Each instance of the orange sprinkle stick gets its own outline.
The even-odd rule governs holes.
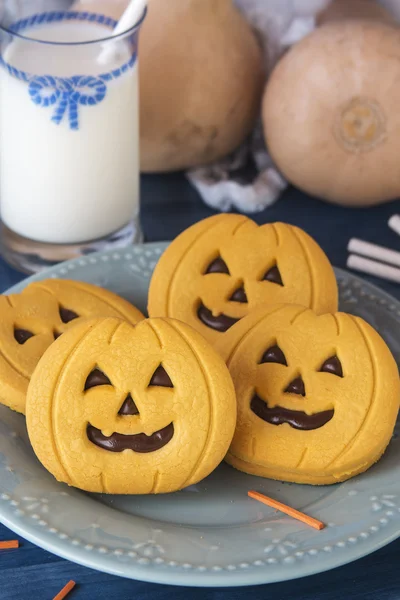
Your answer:
[[[249,497],[269,506],[278,510],[289,516],[302,522],[318,530],[322,530],[326,525],[322,522],[303,513],[284,504],[255,491],[249,491],[248,494]]]
[[[18,540],[9,540],[11,541],[6,541],[0,542],[0,550],[13,549],[19,548],[19,544]]]
[[[76,583],[72,580],[65,585],[65,586],[54,598],[53,600],[63,600],[72,590],[75,587]]]

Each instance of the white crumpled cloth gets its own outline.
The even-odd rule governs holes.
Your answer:
[[[247,213],[260,212],[274,203],[285,189],[288,184],[274,165],[265,145],[261,120],[250,139],[237,150],[232,156],[211,165],[192,169],[187,172],[187,177],[201,195],[205,203],[217,210],[224,211],[235,209]],[[264,57],[266,68],[266,74],[270,73],[277,61],[286,49],[314,30],[316,23],[316,15],[329,5],[332,0],[234,0],[258,34],[264,45]],[[377,0],[383,5],[400,20],[400,0]],[[250,176],[244,177],[244,171],[250,172]]]

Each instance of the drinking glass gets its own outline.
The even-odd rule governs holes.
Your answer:
[[[125,246],[141,241],[139,189],[138,36],[145,14],[141,20],[120,36],[111,37],[116,21],[105,15],[68,9],[31,12],[36,2],[28,1],[29,14],[15,15],[15,10],[3,10],[0,23],[0,186],[1,252],[6,260],[23,271],[33,272],[55,263],[106,248]]]

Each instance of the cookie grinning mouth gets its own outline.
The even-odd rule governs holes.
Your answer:
[[[292,428],[300,430],[313,430],[322,427],[332,419],[334,415],[334,409],[318,412],[311,415],[301,411],[296,411],[277,406],[273,408],[268,407],[268,404],[255,393],[251,401],[250,407],[254,414],[263,420],[273,425],[281,425],[285,423],[289,424]]]
[[[217,316],[213,316],[212,312],[201,302],[197,312],[198,317],[203,324],[210,328],[222,333],[227,331],[231,327],[241,319],[235,318],[229,316],[222,313]]]
[[[107,437],[98,429],[89,424],[87,427],[87,436],[90,442],[102,449],[112,452],[122,452],[125,450],[131,450],[138,453],[149,453],[159,450],[170,442],[174,434],[174,427],[172,422],[171,424],[149,436],[143,433],[131,435],[126,435],[115,432],[111,436]]]

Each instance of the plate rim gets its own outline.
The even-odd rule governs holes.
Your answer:
[[[257,586],[279,583],[301,579],[333,570],[352,563],[365,557],[383,548],[400,537],[400,530],[396,533],[383,538],[371,549],[360,552],[356,552],[356,545],[350,553],[351,559],[347,553],[345,558],[323,568],[306,568],[302,565],[290,565],[293,573],[283,579],[281,576],[270,576],[266,582],[264,574],[266,567],[246,572],[240,571],[214,573],[210,570],[196,573],[191,570],[187,571],[171,572],[160,569],[154,563],[149,569],[147,565],[129,564],[129,573],[123,568],[111,567],[116,562],[104,560],[104,564],[99,564],[100,560],[98,556],[91,562],[90,553],[83,555],[82,550],[69,544],[70,552],[62,549],[68,546],[63,543],[60,551],[56,544],[44,542],[22,527],[2,518],[2,524],[18,535],[42,549],[68,561],[93,570],[128,579],[149,583],[181,587],[218,588],[227,588]],[[87,560],[81,559],[80,555],[87,556]],[[79,554],[74,556],[73,552]]]

